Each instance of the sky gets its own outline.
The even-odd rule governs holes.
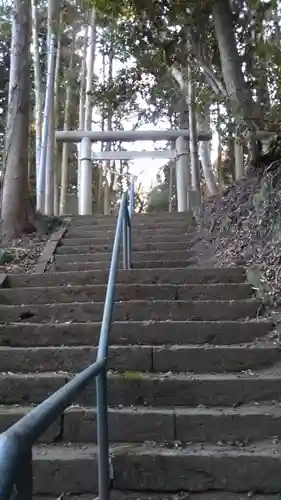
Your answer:
[[[161,166],[165,164],[165,160],[161,159],[137,158],[139,159],[132,160],[130,164],[130,171],[132,175],[137,176],[138,180],[147,192],[153,184],[154,186],[156,182],[156,176]],[[153,141],[139,141],[135,142],[125,143],[122,144],[124,148],[131,151],[154,150],[154,145]],[[96,75],[102,75],[102,56],[97,51],[94,70]],[[141,126],[138,130],[156,130],[169,128],[168,122],[167,120],[167,125],[162,123],[156,126],[149,124]],[[133,120],[126,120],[123,125],[125,130],[132,130],[136,120],[132,119]],[[113,67],[113,73],[115,76],[121,67],[121,63],[119,61],[115,61]],[[165,148],[165,142],[161,141],[157,141],[157,147],[161,147]],[[94,115],[93,120],[94,122],[98,121],[98,116]],[[93,130],[99,130],[98,125],[93,126]],[[145,107],[145,102],[141,102],[142,106]],[[130,61],[128,61],[128,68],[130,65]]]
[[[145,191],[149,191],[152,186],[156,184],[156,176],[161,166],[165,165],[167,161],[160,159],[138,158],[130,162],[130,171],[132,175],[137,176],[137,182],[142,184],[142,186]],[[153,141],[136,141],[138,142],[123,143],[123,147],[127,150],[134,151],[139,151],[144,150],[149,151],[154,150],[155,145],[164,149],[166,145],[165,141],[158,141],[154,144]],[[164,130],[170,128],[168,120],[161,119],[161,123],[156,125],[147,124],[142,126],[137,130]],[[97,49],[94,67],[95,76],[103,74],[102,67],[102,57]],[[123,124],[124,130],[131,130],[136,123],[136,119],[126,120]],[[215,157],[217,148],[217,138],[215,132],[212,141],[212,161]],[[115,60],[113,66],[113,76],[116,76],[119,70],[122,66],[120,62]],[[95,123],[99,120],[99,116],[94,112],[93,119]],[[133,62],[133,59],[126,62],[126,66],[130,67]],[[93,124],[93,130],[100,130],[100,126]],[[139,102],[144,109],[146,105],[145,101]],[[100,146],[96,145],[93,149]]]

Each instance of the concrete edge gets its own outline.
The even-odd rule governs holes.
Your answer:
[[[7,274],[5,273],[0,273],[0,288],[5,288],[6,283],[7,279]]]
[[[71,219],[66,219],[61,227],[53,233],[51,235],[47,242],[41,255],[34,269],[34,274],[43,274],[45,271],[49,262],[50,262],[55,252],[57,247],[67,230],[70,224]]]

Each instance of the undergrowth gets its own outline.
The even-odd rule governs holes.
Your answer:
[[[262,172],[253,172],[248,176],[232,185],[222,197],[203,203],[201,210],[194,213],[198,228],[201,232],[203,238],[198,245],[197,251],[201,256],[202,263],[207,264],[230,266],[242,265],[247,267],[248,279],[259,297],[265,302],[274,306],[281,306],[281,163],[275,161],[274,168],[267,168]]]

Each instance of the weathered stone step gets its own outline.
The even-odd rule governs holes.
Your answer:
[[[193,493],[182,491],[180,493],[172,494],[168,493],[164,494],[137,492],[122,492],[114,490],[111,493],[111,499],[114,500],[247,500],[251,498],[255,500],[280,500],[278,494],[274,495],[262,495],[251,492],[245,493],[235,493],[224,491],[218,491],[199,493]],[[75,499],[70,497],[70,500],[92,500],[92,498],[86,498],[87,495],[84,495],[83,498],[75,496]],[[48,498],[48,500],[57,500]]]
[[[97,260],[89,262],[88,261],[76,262],[57,262],[55,259],[55,271],[63,272],[72,271],[78,271],[98,269],[108,269],[110,264],[110,260],[98,261],[98,255]],[[167,269],[176,268],[183,268],[196,265],[197,261],[194,259],[190,258],[179,261],[181,260],[149,261],[133,262],[132,264],[134,269],[156,269],[163,268]],[[120,257],[120,267],[122,267],[121,255]]]
[[[184,442],[201,442],[225,444],[232,444],[239,447],[251,442],[267,439],[273,439],[280,435],[281,409],[278,404],[258,404],[229,408],[207,408],[203,407],[189,408],[177,408],[174,410],[175,414],[175,430],[176,440]]]
[[[132,258],[134,263],[137,263],[147,261],[160,261],[175,260],[183,262],[186,262],[195,255],[192,250],[176,250],[165,251],[134,251]],[[55,254],[55,260],[56,264],[66,263],[89,262],[100,262],[105,261],[108,263],[112,258],[111,252],[94,252],[92,251],[88,253],[59,254]],[[120,260],[122,256],[120,253]]]
[[[238,447],[251,442],[266,439],[273,439],[280,435],[281,415],[281,408],[273,405],[255,405],[237,408],[155,408],[137,407],[109,408],[109,441],[114,442],[124,442],[139,443],[144,441],[165,442],[176,442],[211,443],[232,444]],[[68,443],[92,443],[97,441],[97,427],[96,408],[84,407],[70,407],[64,414],[61,441]],[[0,407],[0,432],[3,432],[10,426],[30,411],[33,407],[9,406]],[[44,443],[52,443],[60,433],[60,419],[58,419],[39,440]]]
[[[251,286],[246,284],[177,285],[159,284],[117,284],[115,297],[117,301],[140,300],[232,300],[236,299],[240,300],[249,298],[253,295]],[[12,305],[23,304],[27,305],[32,304],[85,302],[99,302],[104,300],[107,288],[107,285],[87,285],[81,286],[40,287],[12,288],[0,289],[0,304]]]
[[[117,283],[121,283],[128,284],[132,283],[141,284],[203,284],[228,283],[244,283],[246,279],[245,269],[241,267],[233,268],[212,268],[208,269],[191,267],[193,268],[169,269],[147,269],[144,274],[143,270],[134,269],[129,271],[119,270],[117,276]],[[64,272],[59,272],[55,274],[48,273],[40,274],[10,274],[7,278],[7,287],[48,286],[79,285],[90,285],[107,284],[108,280],[108,270],[94,270],[96,271]]]
[[[236,372],[249,369],[256,370],[281,361],[281,353],[279,348],[273,345],[265,344],[266,345],[226,346],[202,346],[198,345],[166,346],[139,345],[121,346],[110,346],[108,366],[109,369],[122,372],[127,371],[158,372],[188,372],[201,373]],[[81,346],[56,347],[0,347],[0,368],[2,372],[25,373],[42,372],[66,372],[75,373],[85,368],[96,359],[97,347]]]
[[[193,220],[192,215],[182,215],[184,214],[173,212],[175,213],[155,214],[133,214],[133,224],[138,226],[138,225],[158,223],[163,224],[172,223],[170,224],[185,223],[189,223]],[[117,215],[109,216],[97,215],[93,216],[71,216],[71,226],[81,226],[102,225],[103,228],[107,225],[111,225],[116,226],[117,220]]]
[[[119,321],[180,320],[210,321],[243,319],[247,317],[256,317],[260,307],[260,301],[252,299],[246,299],[242,301],[202,301],[168,301],[144,301],[138,300],[123,302],[117,302],[114,307],[113,320]],[[48,322],[52,323],[69,321],[76,322],[101,321],[104,306],[104,302],[87,302],[83,303],[22,305],[0,305],[0,314],[1,322],[16,322],[27,321],[31,323]]]
[[[150,226],[145,225],[137,227],[132,226],[132,235],[141,237],[145,239],[145,236],[153,236],[157,234],[159,238],[159,236],[164,236],[168,234],[176,236],[184,234],[190,236],[195,234],[194,229],[187,224],[184,223],[179,225],[174,226],[171,224],[157,228],[157,223]],[[114,226],[109,228],[95,227],[69,226],[66,233],[66,238],[78,238],[81,236],[85,238],[93,236],[97,238],[101,237],[110,236],[114,236],[116,228]]]
[[[146,244],[151,243],[156,244],[165,242],[170,243],[175,242],[175,240],[180,239],[181,242],[186,241],[188,245],[188,243],[193,244],[196,237],[194,233],[187,234],[183,233],[180,235],[167,234],[158,236],[159,235],[155,235],[155,230],[153,234],[153,232],[145,237],[145,242],[143,236],[136,236],[134,235],[132,243],[134,248],[139,246],[139,244]],[[69,246],[90,245],[113,245],[114,237],[114,233],[111,233],[108,235],[103,234],[102,236],[93,235],[91,236],[85,236],[73,237],[69,238],[66,236],[61,244]]]
[[[280,446],[272,444],[269,440],[242,448],[227,446],[205,445],[188,445],[182,448],[173,448],[146,444],[142,445],[133,445],[129,443],[122,443],[111,446],[112,466],[114,474],[113,487],[122,491],[131,490],[163,492],[177,492],[184,490],[201,492],[211,490],[224,490],[226,486],[230,491],[237,492],[258,491],[262,493],[279,493],[281,489],[281,478],[280,474],[281,460]],[[92,493],[97,492],[97,447],[93,445],[42,445],[34,448],[33,456],[34,474],[34,494],[60,495],[63,490],[72,493]]]
[[[242,493],[236,493],[225,491],[221,491],[215,490],[211,492],[195,493],[190,493],[190,491],[182,491],[178,493],[153,493],[128,491],[124,492],[116,490],[111,490],[111,500],[249,500],[250,497],[254,500],[280,500],[280,494],[256,494],[252,492]],[[69,500],[93,500],[92,494],[79,494],[71,495],[67,495]],[[57,500],[57,497],[36,495],[36,500]]]
[[[141,242],[135,245],[133,241],[132,249],[135,256],[135,252],[155,251],[187,250],[191,248],[193,243],[187,242],[181,242],[175,241],[173,242],[148,242],[150,243]],[[113,248],[113,244],[111,243],[99,245],[84,245],[78,244],[77,246],[71,245],[68,246],[62,242],[62,244],[56,248],[56,255],[77,254],[91,253],[102,252],[100,253],[107,252],[111,253]]]
[[[186,321],[173,321],[113,322],[109,339],[111,344],[122,345],[135,344],[144,345],[153,344],[151,345],[196,344],[230,345],[236,343],[251,342],[265,336],[273,329],[273,325],[270,321],[220,321],[206,322]],[[7,325],[0,325],[0,345],[17,347],[46,346],[97,345],[100,335],[101,323],[73,323],[69,322],[58,324],[48,323],[44,324],[28,323],[18,323]]]
[[[145,440],[158,440],[162,441],[175,439],[175,412],[171,409],[162,409],[139,407],[141,408],[109,408],[108,416],[109,418],[109,437],[110,441],[120,442],[127,441],[135,443]],[[61,440],[67,443],[71,442],[78,443],[96,442],[97,436],[97,428],[96,409],[87,407],[71,407],[65,411],[63,421],[63,431],[61,434]],[[0,432],[4,431],[10,426],[30,411],[33,407],[10,406],[0,407]],[[58,419],[44,435],[40,437],[40,442],[47,443],[53,443],[60,431],[60,419]]]
[[[185,230],[194,230],[194,229],[188,220],[181,219],[175,220],[172,219],[168,220],[158,219],[160,220],[154,220],[134,221],[132,226],[133,230],[151,230],[155,228],[165,229],[176,228],[181,228]],[[72,221],[69,227],[72,230],[77,229],[82,232],[83,231],[99,230],[103,229],[108,230],[115,230],[117,222],[117,217],[115,220],[111,221],[102,220],[98,221],[97,220],[87,224],[84,223],[78,224]]]
[[[140,213],[133,213],[133,220],[144,220],[157,218],[158,219],[165,219],[169,218],[174,219],[184,219],[192,217],[192,212],[179,212],[175,211],[171,212],[163,211],[158,212]],[[108,219],[108,220],[117,218],[117,214],[111,214],[107,215],[101,214],[81,215],[75,214],[71,216],[71,220],[76,221],[82,220],[82,221],[86,220],[97,219]]]
[[[57,372],[66,372],[75,373],[84,369],[95,361],[97,353],[97,347],[82,346],[62,347],[57,346],[55,347],[15,347],[11,349],[10,347],[0,347],[0,370],[3,372],[22,373]],[[152,346],[126,346],[110,346],[108,368],[119,371],[134,370],[147,372],[153,370],[153,361]]]
[[[150,371],[159,372],[172,372],[176,373],[181,372],[206,373],[233,372],[239,372],[243,370],[257,370],[263,368],[281,361],[281,348],[268,344],[263,345],[229,346],[199,346],[162,346],[152,348],[152,367]],[[139,361],[136,355],[136,366]]]
[[[281,401],[281,373],[273,374],[269,371],[265,371],[254,374],[245,373],[235,374],[177,374],[151,374],[134,371],[108,375],[108,401],[110,406],[136,406],[175,407],[194,407],[199,405],[212,406],[232,406],[252,404],[256,402]],[[40,373],[24,374],[18,373],[14,374],[8,373],[0,374],[0,404],[38,404],[66,383],[73,375],[63,372],[61,373]],[[86,405],[95,405],[95,381],[77,398],[74,403]]]
[[[185,235],[190,237],[194,237],[194,231],[187,225],[176,226],[174,227],[170,226],[163,228],[158,229],[157,225],[147,228],[147,226],[138,228],[132,227],[132,238],[140,238],[144,240],[151,237],[154,240],[160,239],[165,240],[167,235],[173,236],[175,238],[179,236]],[[86,231],[84,227],[75,226],[70,226],[67,231],[65,236],[65,240],[69,240],[72,238],[89,238],[93,237],[98,238],[110,237],[113,238],[115,234],[115,228],[110,229],[104,228],[105,229],[89,228]]]

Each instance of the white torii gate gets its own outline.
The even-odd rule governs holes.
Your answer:
[[[187,182],[188,176],[187,159],[188,151],[186,147],[185,140],[189,140],[189,134],[187,129],[181,129],[177,130],[169,129],[168,130],[138,131],[139,130],[124,131],[56,131],[56,140],[64,142],[81,143],[80,170],[80,188],[79,215],[92,215],[92,164],[93,160],[116,160],[142,158],[159,158],[176,160],[176,179],[177,189],[178,211],[183,212],[190,208],[188,198]],[[91,146],[91,142],[103,142],[120,141],[124,142],[149,141],[169,140],[176,140],[176,149],[163,151],[111,151],[93,152]],[[198,131],[198,141],[207,141],[211,140],[211,132],[207,131]]]

